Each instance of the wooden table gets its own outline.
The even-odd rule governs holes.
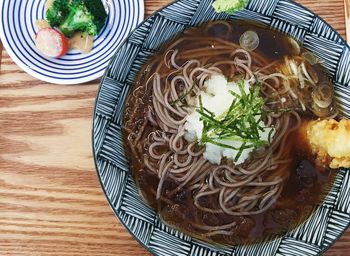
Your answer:
[[[3,49],[1,62],[0,81],[0,255],[107,255],[150,255],[147,251],[133,239],[129,233],[121,225],[110,209],[97,179],[91,151],[91,117],[99,81],[94,81],[83,85],[67,86],[48,84],[31,77],[16,66]],[[298,0],[304,5],[317,13],[333,26],[341,35],[345,37],[344,8],[343,0]],[[350,255],[350,230],[324,255]],[[147,16],[157,9],[170,2],[169,0],[145,0]]]

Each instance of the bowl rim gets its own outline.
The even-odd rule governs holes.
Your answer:
[[[105,196],[112,211],[124,228],[128,231],[132,238],[136,240],[140,245],[153,255],[157,256],[157,253],[144,243],[135,235],[124,221],[119,215],[108,196],[99,171],[98,162],[95,146],[95,140],[94,136],[96,131],[95,130],[94,122],[97,115],[97,105],[99,96],[108,72],[108,68],[111,65],[123,46],[129,39],[134,33],[137,30],[150,19],[165,9],[176,3],[182,0],[172,0],[171,2],[163,6],[155,11],[141,22],[137,26],[136,28],[132,30],[126,38],[121,42],[110,61],[101,79],[101,81],[96,94],[96,98],[94,108],[92,115],[92,149],[93,155],[96,174]],[[295,1],[291,0],[285,0],[287,1],[295,6],[301,7],[303,9],[308,11],[316,17],[320,19],[324,24],[328,25],[331,29],[339,38],[341,43],[343,43],[346,48],[350,49],[350,47],[344,38],[340,34],[337,30],[332,27],[326,20],[317,14],[312,10]],[[321,255],[334,245],[344,233],[348,230],[350,226],[350,221],[344,230],[340,234],[336,236],[334,240],[322,249],[320,251],[317,255]],[[269,240],[265,242],[269,242]]]

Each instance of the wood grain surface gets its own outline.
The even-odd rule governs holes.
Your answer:
[[[124,229],[113,214],[101,190],[94,167],[91,149],[91,117],[99,81],[94,81],[84,85],[70,86],[47,84],[32,77],[20,70],[9,57],[6,51],[2,50],[0,73],[0,255],[150,255],[147,251],[133,239],[129,233]],[[343,0],[298,0],[304,5],[317,13],[333,26],[345,38],[344,5]],[[350,255],[350,229],[324,254],[329,256]],[[146,15],[170,2],[169,0],[145,0]]]
[[[345,18],[346,34],[346,39],[349,43],[350,39],[350,0],[344,0],[344,4]]]

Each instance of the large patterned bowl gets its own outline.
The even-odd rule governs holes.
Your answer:
[[[93,147],[97,170],[103,189],[111,206],[121,222],[137,240],[153,254],[166,256],[173,255],[183,256],[190,255],[198,256],[247,255],[257,255],[261,256],[274,255],[284,255],[303,256],[320,254],[332,245],[336,240],[348,228],[350,221],[350,191],[349,170],[339,170],[334,185],[325,200],[309,218],[305,223],[280,238],[267,242],[251,245],[244,245],[228,247],[217,247],[209,245],[166,226],[159,218],[155,212],[145,204],[139,195],[130,174],[124,152],[121,133],[121,127],[123,116],[123,108],[127,95],[131,88],[137,73],[148,58],[157,51],[162,43],[187,28],[209,20],[224,19],[246,19],[265,24],[294,37],[323,61],[323,65],[333,79],[337,96],[346,116],[350,116],[350,94],[347,87],[350,81],[350,53],[349,48],[337,32],[315,14],[290,0],[251,0],[246,9],[232,16],[224,14],[218,14],[211,8],[212,0],[179,0],[154,14],[138,27],[121,46],[113,58],[105,74],[97,99],[94,117],[93,130]]]

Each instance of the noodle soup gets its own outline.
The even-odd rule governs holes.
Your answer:
[[[316,164],[313,156],[304,146],[303,139],[297,132],[303,121],[335,116],[337,112],[332,98],[322,109],[313,102],[316,85],[329,83],[317,59],[298,45],[294,40],[276,32],[248,23],[238,22],[216,21],[188,30],[166,44],[141,70],[127,101],[124,123],[125,147],[130,160],[130,168],[142,196],[157,212],[166,223],[186,233],[206,241],[223,244],[239,244],[247,242],[255,242],[282,235],[304,221],[324,198],[332,184],[334,175],[329,169]]]

